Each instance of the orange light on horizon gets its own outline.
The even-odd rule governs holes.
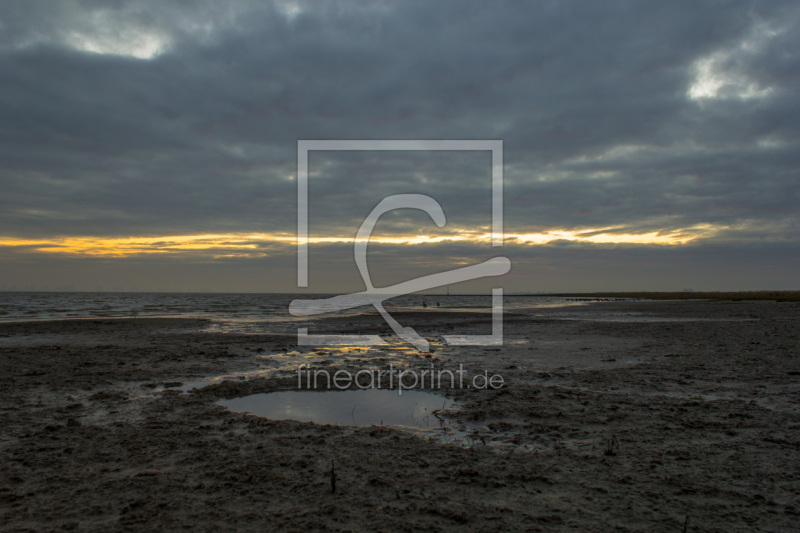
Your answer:
[[[151,237],[106,237],[92,236],[62,237],[47,239],[28,239],[9,237],[0,237],[0,247],[27,247],[37,252],[95,256],[124,257],[132,255],[178,253],[196,251],[207,251],[216,258],[264,256],[269,245],[296,246],[296,235],[286,233],[231,233],[224,234],[175,235]],[[530,245],[546,245],[557,241],[602,244],[682,245],[697,239],[711,237],[722,229],[708,224],[704,224],[681,229],[636,233],[627,228],[554,229],[535,233],[505,233],[504,238],[507,243]],[[411,245],[457,242],[491,243],[492,233],[457,230],[445,235],[373,235],[369,242],[378,244]],[[309,244],[353,243],[353,238],[344,236],[309,237]]]

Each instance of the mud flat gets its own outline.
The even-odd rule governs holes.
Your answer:
[[[793,302],[596,302],[572,310],[567,317],[559,309],[506,316],[503,347],[446,347],[433,339],[440,333],[489,333],[488,314],[427,311],[397,317],[433,340],[434,352],[423,356],[396,342],[381,348],[299,348],[292,336],[209,333],[207,322],[193,319],[74,320],[0,324],[0,527],[3,531],[216,530],[477,530],[680,531],[688,521],[687,531],[790,531],[800,522],[800,305]],[[297,367],[323,371],[463,369],[467,386],[478,375],[501,375],[503,384],[495,388],[446,386],[430,390],[455,400],[460,407],[441,414],[459,436],[448,440],[390,426],[346,426],[268,419],[227,410],[217,403],[222,399],[301,387]],[[379,317],[322,322],[330,332],[388,333]]]

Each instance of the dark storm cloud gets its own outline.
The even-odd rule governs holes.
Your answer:
[[[64,2],[5,2],[0,9],[0,235],[23,238],[62,235],[163,235],[240,232],[293,232],[295,228],[295,152],[297,139],[504,139],[506,167],[506,231],[518,234],[552,229],[621,227],[628,232],[670,230],[708,224],[718,227],[715,239],[730,244],[763,241],[798,246],[797,188],[799,161],[800,9],[795,2],[522,3],[484,2]],[[311,154],[311,228],[321,233],[353,234],[364,215],[386,194],[421,192],[438,198],[454,227],[488,226],[488,155],[449,152],[437,154]],[[380,231],[414,233],[434,227],[424,214],[389,217]]]

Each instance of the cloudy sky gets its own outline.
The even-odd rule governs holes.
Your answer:
[[[363,289],[353,262],[352,239],[365,216],[387,194],[420,193],[437,199],[448,219],[440,229],[422,211],[400,210],[382,217],[370,243],[369,264],[375,285],[384,285],[505,255],[513,261],[510,275],[456,287],[454,293],[502,286],[509,292],[613,290],[684,290],[800,289],[800,97],[800,5],[796,1],[732,2],[431,2],[173,1],[6,1],[0,10],[0,289],[77,290],[296,291],[297,141],[304,139],[488,139],[504,141],[505,247],[491,247],[491,161],[489,152],[312,152],[309,161],[310,291],[339,292]]]

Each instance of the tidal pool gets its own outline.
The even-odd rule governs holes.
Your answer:
[[[433,393],[413,390],[404,390],[401,395],[397,390],[385,389],[365,389],[361,390],[306,391],[286,391],[256,394],[222,401],[218,403],[235,412],[244,412],[276,420],[292,420],[322,424],[352,425],[357,426],[381,425],[400,426],[418,429],[436,429],[444,426],[440,411],[454,407],[454,401]]]

